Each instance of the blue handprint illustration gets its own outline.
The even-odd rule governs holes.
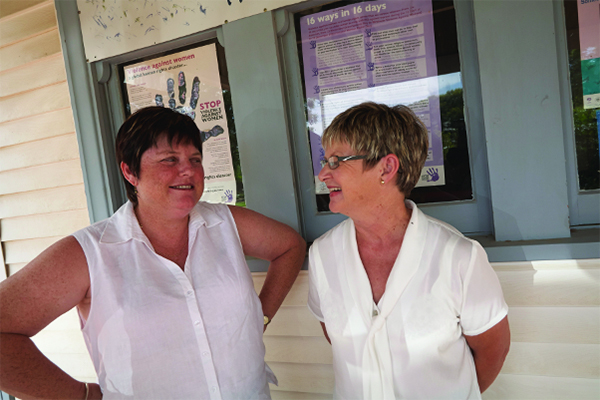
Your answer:
[[[223,196],[221,198],[223,202],[227,202],[229,203],[233,201],[233,192],[229,189],[225,191]]]
[[[211,130],[207,131],[200,131],[201,138],[203,143],[211,137],[215,137],[218,136],[224,132],[224,130],[221,126],[217,125],[215,125]]]
[[[194,109],[196,108],[199,97],[199,90],[200,80],[196,76],[193,81],[191,98],[190,101],[190,106],[193,110]]]
[[[368,71],[374,71],[375,65],[374,67],[374,63],[370,62],[368,63],[367,64]]]
[[[317,44],[317,42],[313,40],[313,41],[308,42],[310,43],[310,49],[315,49]]]
[[[315,87],[314,85],[315,94],[319,94],[320,92],[320,88],[317,84]]]
[[[427,182],[435,182],[439,180],[439,178],[438,169],[436,168],[431,167],[426,171],[427,173]]]
[[[318,70],[319,72],[318,68],[312,68],[313,75],[311,76],[315,77],[318,76]]]
[[[178,107],[175,97],[175,80],[169,77],[166,82],[167,86],[167,92],[169,97],[168,106],[172,109],[178,112],[189,116],[194,120],[196,115],[195,110],[198,102],[200,90],[200,81],[198,77],[194,77],[192,85],[192,89],[189,106],[185,106],[187,94],[187,86],[184,72],[180,71],[178,75],[178,99],[180,104]],[[158,94],[155,97],[155,104],[160,107],[165,107],[162,95]]]
[[[365,42],[365,50],[367,51],[371,51],[373,48],[373,43],[371,42]]]
[[[184,104],[186,99],[186,85],[185,76],[183,71],[180,71],[178,77],[178,78],[179,100],[181,104]]]
[[[368,29],[365,29],[365,34],[367,37],[371,37],[372,35],[372,30],[370,28],[366,28]]]
[[[174,97],[174,80],[170,77],[167,81],[167,91],[170,99],[169,100],[169,106],[171,109],[175,109],[176,103]]]

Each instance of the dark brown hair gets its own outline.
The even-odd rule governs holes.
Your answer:
[[[174,142],[178,144],[191,144],[202,153],[202,143],[199,129],[190,117],[167,108],[153,106],[140,109],[130,116],[119,129],[116,140],[116,154],[118,163],[124,162],[136,177],[139,176],[142,155],[148,149],[155,146],[160,138],[165,135],[170,145]],[[137,196],[134,187],[123,177],[127,191],[127,195],[130,201],[137,205]]]

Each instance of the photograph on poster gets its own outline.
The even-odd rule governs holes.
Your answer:
[[[412,0],[400,2],[378,1],[359,3],[317,13],[300,18],[305,87],[309,133],[316,190],[317,195],[329,193],[326,186],[316,178],[321,168],[320,162],[324,155],[320,140],[324,130],[338,114],[350,107],[366,101],[371,101],[393,105],[403,104],[411,108],[427,126],[430,144],[429,155],[417,187],[445,185],[445,181],[437,66],[432,7],[431,0]]]
[[[131,113],[143,107],[154,106],[168,107],[191,117],[200,130],[203,142],[203,164],[205,176],[205,188],[201,200],[214,203],[236,204],[237,192],[229,133],[215,43],[144,61],[124,67],[124,81],[129,102],[128,106]]]

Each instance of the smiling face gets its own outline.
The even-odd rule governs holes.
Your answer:
[[[159,215],[164,218],[182,218],[186,217],[199,200],[204,190],[204,174],[201,155],[198,149],[193,145],[173,142],[170,146],[167,139],[163,134],[158,140],[156,146],[151,147],[142,154],[139,174],[135,177],[125,163],[121,165],[125,177],[137,190],[138,204],[137,208],[139,213],[149,213],[153,215]]]
[[[370,209],[376,205],[376,197],[379,190],[378,185],[380,181],[378,177],[378,168],[365,169],[363,160],[352,160],[348,161],[340,162],[338,167],[332,170],[327,165],[323,167],[318,176],[321,181],[325,183],[330,191],[330,202],[329,207],[332,212],[343,214],[354,219],[364,213],[368,213]],[[328,158],[334,156],[344,157],[356,154],[347,142],[341,142],[333,141],[330,146],[325,149],[325,157]]]

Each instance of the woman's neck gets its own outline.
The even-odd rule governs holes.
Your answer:
[[[411,210],[406,208],[403,196],[396,196],[377,203],[376,206],[365,212],[362,219],[353,218],[355,225],[357,246],[359,255],[370,283],[374,302],[378,303],[384,294],[386,289],[388,279],[398,257],[411,216]]]
[[[135,206],[135,214],[142,230],[152,245],[156,253],[179,265],[183,270],[188,251],[188,231],[189,215],[181,218],[167,218],[166,216],[150,212],[142,207]]]
[[[169,234],[180,232],[184,232],[187,228],[189,219],[189,215],[179,216],[170,216],[148,207],[139,204],[134,207],[134,211],[137,219],[145,232],[148,231],[160,233],[164,233],[165,238]]]
[[[402,241],[412,214],[412,210],[408,209],[405,204],[403,196],[394,196],[379,203],[363,214],[360,217],[352,218],[356,228],[357,240],[362,242],[377,243],[397,243]]]

